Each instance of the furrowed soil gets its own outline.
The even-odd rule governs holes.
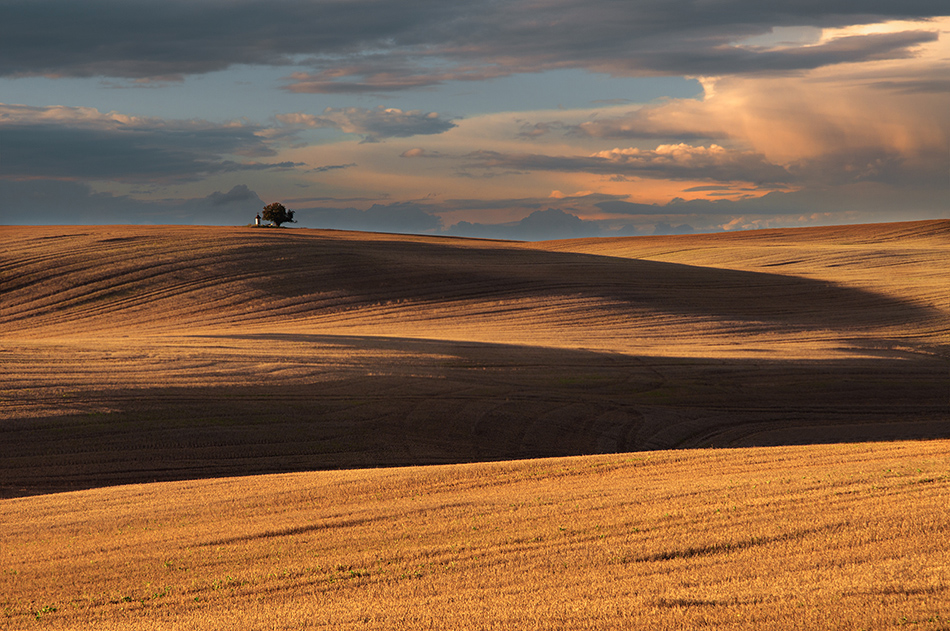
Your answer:
[[[950,273],[950,221],[921,222],[701,235],[524,243],[311,230],[195,227],[0,227],[0,498],[0,625],[4,628],[422,628],[889,628],[950,629]]]

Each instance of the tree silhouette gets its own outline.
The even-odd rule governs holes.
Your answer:
[[[263,219],[272,222],[278,227],[283,223],[294,223],[294,211],[288,210],[279,202],[274,202],[264,207],[262,215]]]

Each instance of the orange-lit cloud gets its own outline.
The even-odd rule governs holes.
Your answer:
[[[807,178],[810,164],[815,163],[826,173],[831,161],[840,165],[835,175],[842,180],[879,177],[874,172],[874,161],[901,162],[906,170],[923,168],[936,174],[943,170],[932,162],[935,157],[946,154],[950,137],[950,91],[940,90],[941,85],[950,89],[950,65],[947,61],[949,54],[946,38],[919,47],[913,57],[876,64],[858,64],[827,67],[804,74],[788,76],[732,76],[703,78],[706,96],[703,100],[677,100],[635,110],[624,116],[603,117],[577,125],[577,132],[600,139],[704,138],[755,152],[772,164],[780,165]],[[950,31],[950,21],[943,19],[932,24],[943,33]],[[940,82],[938,68],[947,73]]]

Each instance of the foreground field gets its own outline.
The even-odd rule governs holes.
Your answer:
[[[947,293],[950,220],[710,235],[522,243],[307,230],[188,227],[0,227],[0,497],[128,483],[323,469],[470,462],[688,447],[774,445],[950,437],[950,297]]]
[[[950,629],[950,441],[636,453],[499,463],[293,474],[127,486],[0,501],[3,544],[0,548],[0,625],[5,629],[298,629],[303,628],[432,629]]]

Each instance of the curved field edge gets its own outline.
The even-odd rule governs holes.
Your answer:
[[[0,609],[4,628],[104,629],[319,628],[554,629],[681,628],[768,629],[810,628],[947,629],[950,616],[950,441],[936,441],[723,450],[666,451],[464,465],[307,473],[129,486],[0,501]]]

